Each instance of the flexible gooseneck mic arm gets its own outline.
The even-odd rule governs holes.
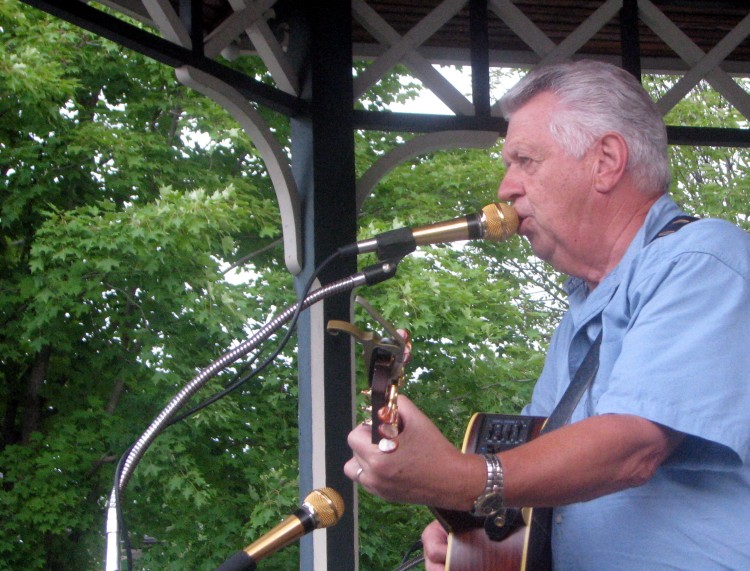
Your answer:
[[[108,507],[106,529],[107,541],[105,565],[105,571],[120,571],[119,542],[118,496],[126,487],[138,463],[152,442],[169,424],[175,413],[212,378],[230,365],[256,348],[292,318],[297,313],[326,298],[366,285],[373,285],[389,279],[395,275],[399,260],[387,260],[364,269],[357,273],[322,287],[310,293],[300,302],[292,304],[268,322],[249,339],[227,352],[198,374],[180,391],[170,401],[131,448],[122,466],[119,479],[111,491]]]

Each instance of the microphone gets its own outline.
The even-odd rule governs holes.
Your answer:
[[[314,490],[306,496],[302,505],[295,512],[270,531],[257,540],[240,551],[236,552],[219,567],[215,571],[254,571],[258,561],[292,543],[304,535],[316,529],[328,527],[337,524],[345,510],[343,498],[332,488],[328,487]]]
[[[494,241],[505,241],[517,231],[519,222],[517,213],[511,205],[503,203],[490,203],[478,213],[412,229],[403,228],[386,232],[369,239],[342,247],[337,252],[341,255],[356,255],[375,252],[380,260],[400,258],[414,251],[417,246],[437,243],[476,239],[484,239]]]

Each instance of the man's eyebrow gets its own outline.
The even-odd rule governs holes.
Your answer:
[[[509,149],[503,148],[501,155],[503,162],[509,161],[518,156],[518,150],[512,147]]]

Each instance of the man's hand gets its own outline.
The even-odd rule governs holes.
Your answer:
[[[445,567],[447,556],[448,542],[448,534],[438,521],[432,521],[424,530],[421,536],[425,558],[425,571],[445,571]]]
[[[371,426],[359,425],[349,434],[348,442],[354,454],[344,467],[345,474],[351,479],[359,483],[368,491],[392,502],[421,504],[445,509],[467,510],[471,508],[474,500],[484,488],[486,477],[486,463],[480,455],[465,455],[452,444],[429,419],[407,398],[402,395],[398,399],[399,415],[403,428],[398,438],[399,444],[396,450],[390,453],[381,452],[371,441]]]

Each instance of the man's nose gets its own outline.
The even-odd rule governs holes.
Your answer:
[[[500,182],[497,193],[498,199],[505,202],[511,202],[518,198],[523,192],[521,185],[512,172],[513,168],[508,168]]]

